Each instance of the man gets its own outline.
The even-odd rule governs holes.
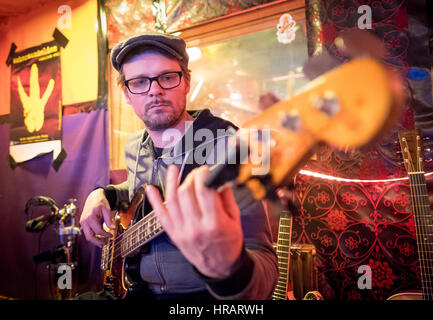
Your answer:
[[[131,136],[125,147],[128,180],[119,185],[111,185],[92,191],[85,202],[80,221],[86,239],[99,246],[104,244],[104,238],[112,235],[101,228],[102,221],[111,228],[115,209],[121,201],[131,200],[137,189],[144,184],[151,184],[160,188],[165,199],[164,203],[157,188],[149,186],[146,190],[147,196],[166,232],[150,242],[150,249],[141,256],[140,274],[148,289],[150,299],[269,299],[278,278],[277,258],[272,246],[270,227],[262,203],[254,199],[248,189],[236,187],[217,191],[206,188],[204,184],[209,174],[208,166],[199,166],[204,163],[196,160],[197,151],[205,150],[210,144],[214,150],[217,142],[228,137],[215,134],[221,129],[227,129],[234,124],[211,115],[209,110],[186,112],[186,97],[190,89],[190,74],[185,42],[177,37],[155,33],[146,33],[131,38],[117,45],[112,52],[112,66],[119,72],[123,91],[128,102],[145,124],[146,129]],[[189,141],[188,137],[203,129],[214,134],[218,138],[202,141]],[[178,133],[167,138],[167,130]]]

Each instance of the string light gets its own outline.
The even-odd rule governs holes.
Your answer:
[[[299,174],[305,175],[317,178],[336,181],[346,182],[361,183],[378,183],[393,182],[407,180],[409,179],[409,177],[405,177],[388,179],[374,179],[370,180],[362,179],[350,179],[346,178],[336,177],[321,173],[305,170],[301,170],[300,169]],[[433,172],[430,172],[425,174],[425,176],[428,176],[433,174]]]

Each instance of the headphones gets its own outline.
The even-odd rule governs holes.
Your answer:
[[[38,232],[43,231],[48,224],[53,222],[53,218],[55,218],[57,213],[59,209],[56,203],[52,198],[44,196],[35,196],[27,201],[25,208],[25,213],[28,219],[28,213],[30,208],[36,206],[47,206],[51,209],[51,213],[47,215],[43,215],[36,218],[35,219],[27,220],[26,225],[26,230],[29,232]]]

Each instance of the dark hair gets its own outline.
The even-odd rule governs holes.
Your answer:
[[[143,47],[138,47],[131,50],[125,57],[122,61],[120,70],[117,77],[117,82],[119,86],[124,86],[125,77],[122,71],[123,64],[127,63],[129,61],[134,57],[143,53],[151,51],[155,51],[168,58],[178,61],[182,71],[185,80],[189,82],[191,75],[190,76],[191,71],[186,64],[181,62],[175,57],[169,53],[159,48],[151,46],[141,46]]]

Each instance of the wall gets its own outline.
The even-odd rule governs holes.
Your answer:
[[[109,181],[108,132],[108,112],[105,107],[95,111],[98,91],[97,0],[62,0],[60,1],[44,1],[45,5],[36,5],[29,13],[10,18],[6,26],[1,29],[0,56],[0,131],[0,202],[2,223],[0,225],[0,297],[19,299],[50,299],[57,298],[56,293],[55,268],[47,269],[48,262],[35,264],[32,259],[36,254],[55,248],[60,242],[53,225],[48,226],[43,233],[30,233],[25,230],[26,217],[24,210],[26,202],[32,197],[41,195],[53,198],[61,208],[71,198],[77,199],[78,213],[80,213],[89,192],[99,185],[106,185]],[[68,155],[57,171],[53,169],[52,153],[41,155],[14,168],[9,165],[8,157],[9,149],[9,130],[8,115],[10,111],[10,70],[5,63],[12,42],[16,43],[18,51],[53,40],[53,33],[61,16],[58,12],[59,5],[67,5],[71,7],[72,28],[64,28],[60,30],[69,40],[66,48],[61,48],[61,67],[63,106],[65,107],[62,124],[62,146]],[[99,262],[100,250],[86,241],[83,236],[78,238],[76,256],[79,268],[73,272],[74,282],[73,291],[97,290],[101,284]],[[29,219],[47,212],[35,210],[29,213]]]
[[[53,40],[52,35],[62,14],[57,13],[60,5],[69,5],[72,10],[72,28],[59,29],[69,40],[67,46],[61,49],[61,60],[62,86],[63,105],[95,100],[97,96],[98,73],[97,52],[97,35],[96,31],[97,15],[97,0],[63,0],[61,1],[52,1],[24,15],[10,18],[6,26],[2,31],[2,36],[0,44],[0,94],[0,115],[10,114],[10,68],[4,63],[7,59],[12,41],[17,47],[16,51],[20,51],[39,44]]]

